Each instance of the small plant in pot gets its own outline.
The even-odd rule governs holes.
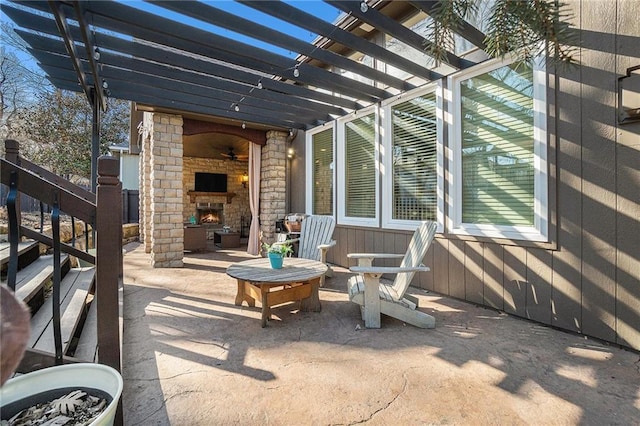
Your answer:
[[[278,269],[282,268],[283,262],[284,257],[293,253],[293,250],[290,244],[281,242],[277,242],[270,245],[265,243],[263,247],[264,252],[266,253],[270,261],[271,267],[274,269]]]

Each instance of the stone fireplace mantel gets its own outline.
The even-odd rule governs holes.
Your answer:
[[[231,203],[232,198],[238,194],[231,192],[211,192],[191,191],[187,191],[190,198],[190,203],[195,203],[198,197],[218,197],[216,196],[226,197],[227,203]]]

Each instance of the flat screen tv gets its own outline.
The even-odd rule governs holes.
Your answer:
[[[225,174],[210,173],[200,172],[195,172],[195,192],[227,192],[227,175]]]

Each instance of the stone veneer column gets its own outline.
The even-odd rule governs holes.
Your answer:
[[[286,214],[285,210],[286,206],[286,141],[288,136],[288,132],[276,131],[268,131],[266,135],[266,145],[262,147],[261,156],[260,214],[262,237],[263,242],[272,243],[275,239],[275,221],[282,218]]]
[[[151,149],[150,144],[153,125],[153,114],[145,112],[143,115],[142,140],[142,150],[139,156],[139,165],[140,197],[139,203],[140,215],[139,213],[140,229],[139,233],[144,246],[146,253],[151,253],[151,245],[152,241],[151,232],[151,201],[150,188],[151,182],[150,178],[151,168]]]
[[[155,113],[153,115],[150,147],[150,192],[151,206],[150,211],[151,257],[152,267],[183,267],[183,198],[182,175],[183,162],[182,129],[183,122],[181,116]]]

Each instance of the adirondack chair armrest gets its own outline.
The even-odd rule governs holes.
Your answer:
[[[333,247],[336,243],[336,242],[337,241],[333,240],[326,244],[321,244],[316,247],[320,250],[321,258],[321,262],[326,263],[327,252],[329,248]],[[327,276],[332,276],[332,272],[329,272],[330,275]]]
[[[356,259],[361,258],[368,258],[372,259],[379,258],[402,258],[406,255],[402,254],[398,254],[378,253],[350,253],[346,255],[348,258],[352,258]]]
[[[292,239],[288,239],[278,243],[282,244],[292,244],[300,241],[300,238],[296,238]]]
[[[412,267],[389,267],[367,266],[353,266],[348,269],[352,272],[363,274],[393,274],[413,272],[425,272],[430,271],[430,268],[423,265]]]
[[[336,241],[334,240],[333,240],[326,244],[322,244],[318,245],[318,249],[323,250],[327,250],[332,247],[336,245]]]
[[[359,267],[371,267],[375,259],[400,259],[404,257],[404,254],[399,254],[377,253],[349,253],[346,257],[357,259]]]

